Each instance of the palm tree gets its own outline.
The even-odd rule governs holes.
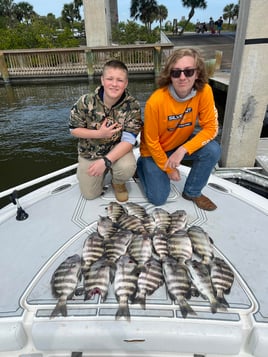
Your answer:
[[[6,23],[8,27],[12,28],[12,27],[14,24],[14,19],[16,23],[16,16],[15,12],[16,4],[12,1],[14,0],[0,0],[0,17],[4,18]]]
[[[64,21],[70,24],[71,29],[73,29],[73,25],[75,20],[81,20],[81,17],[79,11],[80,10],[75,7],[74,3],[69,3],[71,4],[64,4],[64,6],[62,12],[61,11],[62,18]]]
[[[19,22],[26,22],[26,24],[29,24],[33,16],[37,15],[36,14],[33,9],[33,6],[27,2],[20,2],[15,5],[15,11],[16,17]]]
[[[159,5],[158,8],[158,14],[157,19],[159,20],[160,26],[160,31],[162,27],[162,21],[165,20],[168,16],[168,12],[167,8],[163,5]]]
[[[158,12],[158,8],[157,1],[155,0],[131,0],[130,15],[131,18],[134,18],[134,21],[138,19],[145,24],[150,31],[151,25],[151,23],[155,20],[155,16]]]
[[[191,8],[191,9],[189,13],[188,18],[181,30],[179,34],[183,34],[184,30],[191,19],[194,15],[196,7],[197,8],[207,9],[207,5],[206,0],[182,0],[182,4],[184,8],[185,7]]]
[[[228,18],[228,27],[230,24],[231,20],[232,20],[236,17],[238,17],[238,5],[234,5],[233,3],[230,4],[225,6],[223,10],[223,16],[224,20],[227,20]]]

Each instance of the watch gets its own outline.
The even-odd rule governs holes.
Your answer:
[[[109,169],[111,168],[112,164],[111,160],[110,160],[106,157],[104,155],[103,159],[105,163],[106,168]]]

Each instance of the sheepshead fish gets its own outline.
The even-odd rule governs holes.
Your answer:
[[[150,234],[154,234],[154,232],[155,232],[157,228],[154,218],[149,214],[148,214],[144,217],[143,222],[143,224],[145,228],[146,231]]]
[[[196,226],[190,226],[192,227],[188,228],[187,232],[191,240],[193,248],[193,252],[197,254],[202,260],[202,263],[209,265],[211,264],[213,257],[214,259],[213,247],[212,242],[207,232],[204,231],[202,227]]]
[[[144,227],[143,223],[141,219],[133,215],[123,214],[118,220],[118,224],[121,229],[124,229],[129,230],[135,233],[147,233]]]
[[[194,260],[186,262],[187,264],[189,275],[193,284],[196,288],[202,297],[210,302],[211,312],[216,313],[219,308],[224,308],[224,305],[220,303],[217,299],[212,283],[210,274],[209,269],[207,265],[201,262]]]
[[[104,238],[104,240],[109,240],[112,235],[118,230],[118,226],[108,217],[104,217],[100,216],[97,223],[97,232],[98,232],[100,236]]]
[[[191,282],[189,278],[186,266],[183,264],[179,264],[175,259],[171,257],[167,257],[162,264],[164,279],[166,284],[167,290],[171,299],[180,306],[181,313],[184,319],[188,314],[195,315],[197,314],[192,308],[186,300],[191,297],[191,292],[190,290],[191,286]]]
[[[225,298],[224,294],[229,294],[234,280],[234,274],[232,270],[228,264],[222,259],[217,257],[216,256],[212,262],[211,269],[211,277],[213,286],[216,291],[216,295],[218,300],[219,301],[224,305],[229,308],[229,305]]]
[[[187,214],[185,210],[176,210],[170,214],[171,221],[168,229],[168,233],[170,234],[174,233],[179,230],[184,230],[186,229],[187,221]]]
[[[123,255],[126,254],[129,245],[133,237],[133,233],[131,231],[123,230],[119,230],[107,241],[105,243],[105,255],[107,259],[107,263],[114,269],[115,269],[115,264],[118,259]]]
[[[156,226],[158,230],[164,232],[162,233],[166,233],[169,227],[171,220],[169,212],[161,208],[156,207],[152,212],[151,215],[153,218],[155,222]]]
[[[59,299],[55,307],[50,316],[52,318],[60,314],[63,316],[67,316],[67,300],[72,299],[79,281],[81,280],[81,260],[80,255],[76,254],[65,259],[58,267],[53,274],[51,281],[51,287],[53,296]]]
[[[168,248],[167,238],[166,234],[162,233],[163,232],[156,231],[153,236],[152,239],[154,249],[156,253],[159,257],[161,261],[169,255]]]
[[[132,301],[136,293],[137,287],[138,274],[137,265],[133,259],[129,255],[124,255],[119,258],[116,264],[116,269],[114,281],[114,290],[116,298],[119,304],[119,306],[115,316],[116,321],[121,317],[125,317],[126,320],[130,321],[129,300]]]
[[[180,230],[168,235],[168,237],[167,242],[169,254],[174,258],[180,263],[185,263],[186,261],[191,259],[192,257],[193,250],[191,241],[189,236],[185,230]]]
[[[138,289],[133,303],[139,303],[144,310],[146,306],[146,296],[152,295],[164,282],[161,263],[152,257],[144,265],[145,269],[140,272],[138,279],[137,285]]]
[[[122,205],[115,201],[109,203],[106,209],[107,209],[107,215],[111,220],[112,222],[116,223],[118,219],[121,215],[125,213],[125,211]]]
[[[97,233],[99,232],[94,232],[90,234],[89,235],[84,242],[82,253],[81,262],[82,260],[82,269],[86,269],[93,263],[99,259],[100,259],[104,252],[104,239]]]
[[[133,215],[137,217],[142,220],[147,216],[147,214],[145,208],[138,204],[133,202],[126,202],[124,205],[125,210],[128,215]]]
[[[134,234],[131,242],[128,248],[128,254],[135,260],[138,265],[138,268],[142,269],[143,268],[145,263],[151,258],[152,254],[152,241],[149,235]]]
[[[105,257],[102,257],[91,265],[87,269],[83,271],[84,281],[84,289],[85,295],[84,300],[88,300],[97,293],[101,296],[103,302],[105,301],[108,293],[109,283],[111,279],[110,274],[110,267],[107,265]]]

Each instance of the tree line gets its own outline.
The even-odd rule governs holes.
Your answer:
[[[74,47],[85,44],[85,38],[84,21],[81,16],[82,0],[76,0],[63,6],[60,17],[56,18],[53,13],[49,13],[45,16],[41,16],[35,12],[33,6],[27,2],[22,1],[17,3],[12,0],[0,0],[0,49],[12,49]],[[113,41],[122,44],[130,44],[136,41],[144,41],[148,43],[153,43],[159,41],[159,29],[163,29],[163,24],[168,17],[168,9],[163,4],[158,4],[157,0],[130,0],[130,20],[126,22],[120,22],[113,27]],[[181,36],[185,30],[190,30],[195,26],[190,22],[197,8],[207,9],[207,0],[181,0],[183,7],[189,8],[188,18],[184,21],[179,22]],[[224,7],[222,17],[230,24],[231,20],[238,16],[239,2],[237,6],[232,3]],[[170,21],[167,21],[163,30],[170,31]],[[153,22],[158,25],[152,30]]]

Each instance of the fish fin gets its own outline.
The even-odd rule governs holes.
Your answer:
[[[231,288],[227,288],[229,289],[225,289],[224,292],[224,293],[228,295],[229,293],[230,295]]]
[[[218,300],[221,305],[221,307],[229,308],[229,304],[225,298],[226,297],[220,297],[222,298],[218,298]]]
[[[108,290],[102,297],[102,302],[105,302],[107,298],[108,294]]]
[[[119,305],[119,307],[115,315],[115,319],[118,320],[121,318],[119,317],[125,317],[127,321],[131,322],[130,321],[130,313],[129,309],[128,304],[123,304],[125,305]]]
[[[67,311],[66,300],[59,300],[52,312],[50,316],[50,318],[53,318],[60,314],[65,317],[67,316]]]
[[[179,302],[179,304],[181,312],[183,318],[186,318],[188,314],[194,315],[198,315],[197,314],[187,302],[186,300],[183,300]]]
[[[219,308],[220,309],[226,311],[227,307],[228,306],[226,306],[217,299],[216,300],[211,302],[211,311],[213,314],[217,312]]]
[[[116,269],[116,263],[110,260],[107,260],[106,265],[107,267],[108,265],[111,269],[111,270],[115,271]]]
[[[214,241],[213,240],[210,236],[208,237],[211,244],[214,245]]]
[[[145,295],[137,295],[134,300],[133,303],[136,304],[140,304],[141,308],[145,310],[146,308],[146,299]]]
[[[84,287],[80,286],[81,287],[77,287],[75,290],[74,294],[75,296],[79,296],[83,295],[85,291]]]
[[[115,276],[115,269],[111,268],[109,274],[109,279],[111,284],[113,284]]]

